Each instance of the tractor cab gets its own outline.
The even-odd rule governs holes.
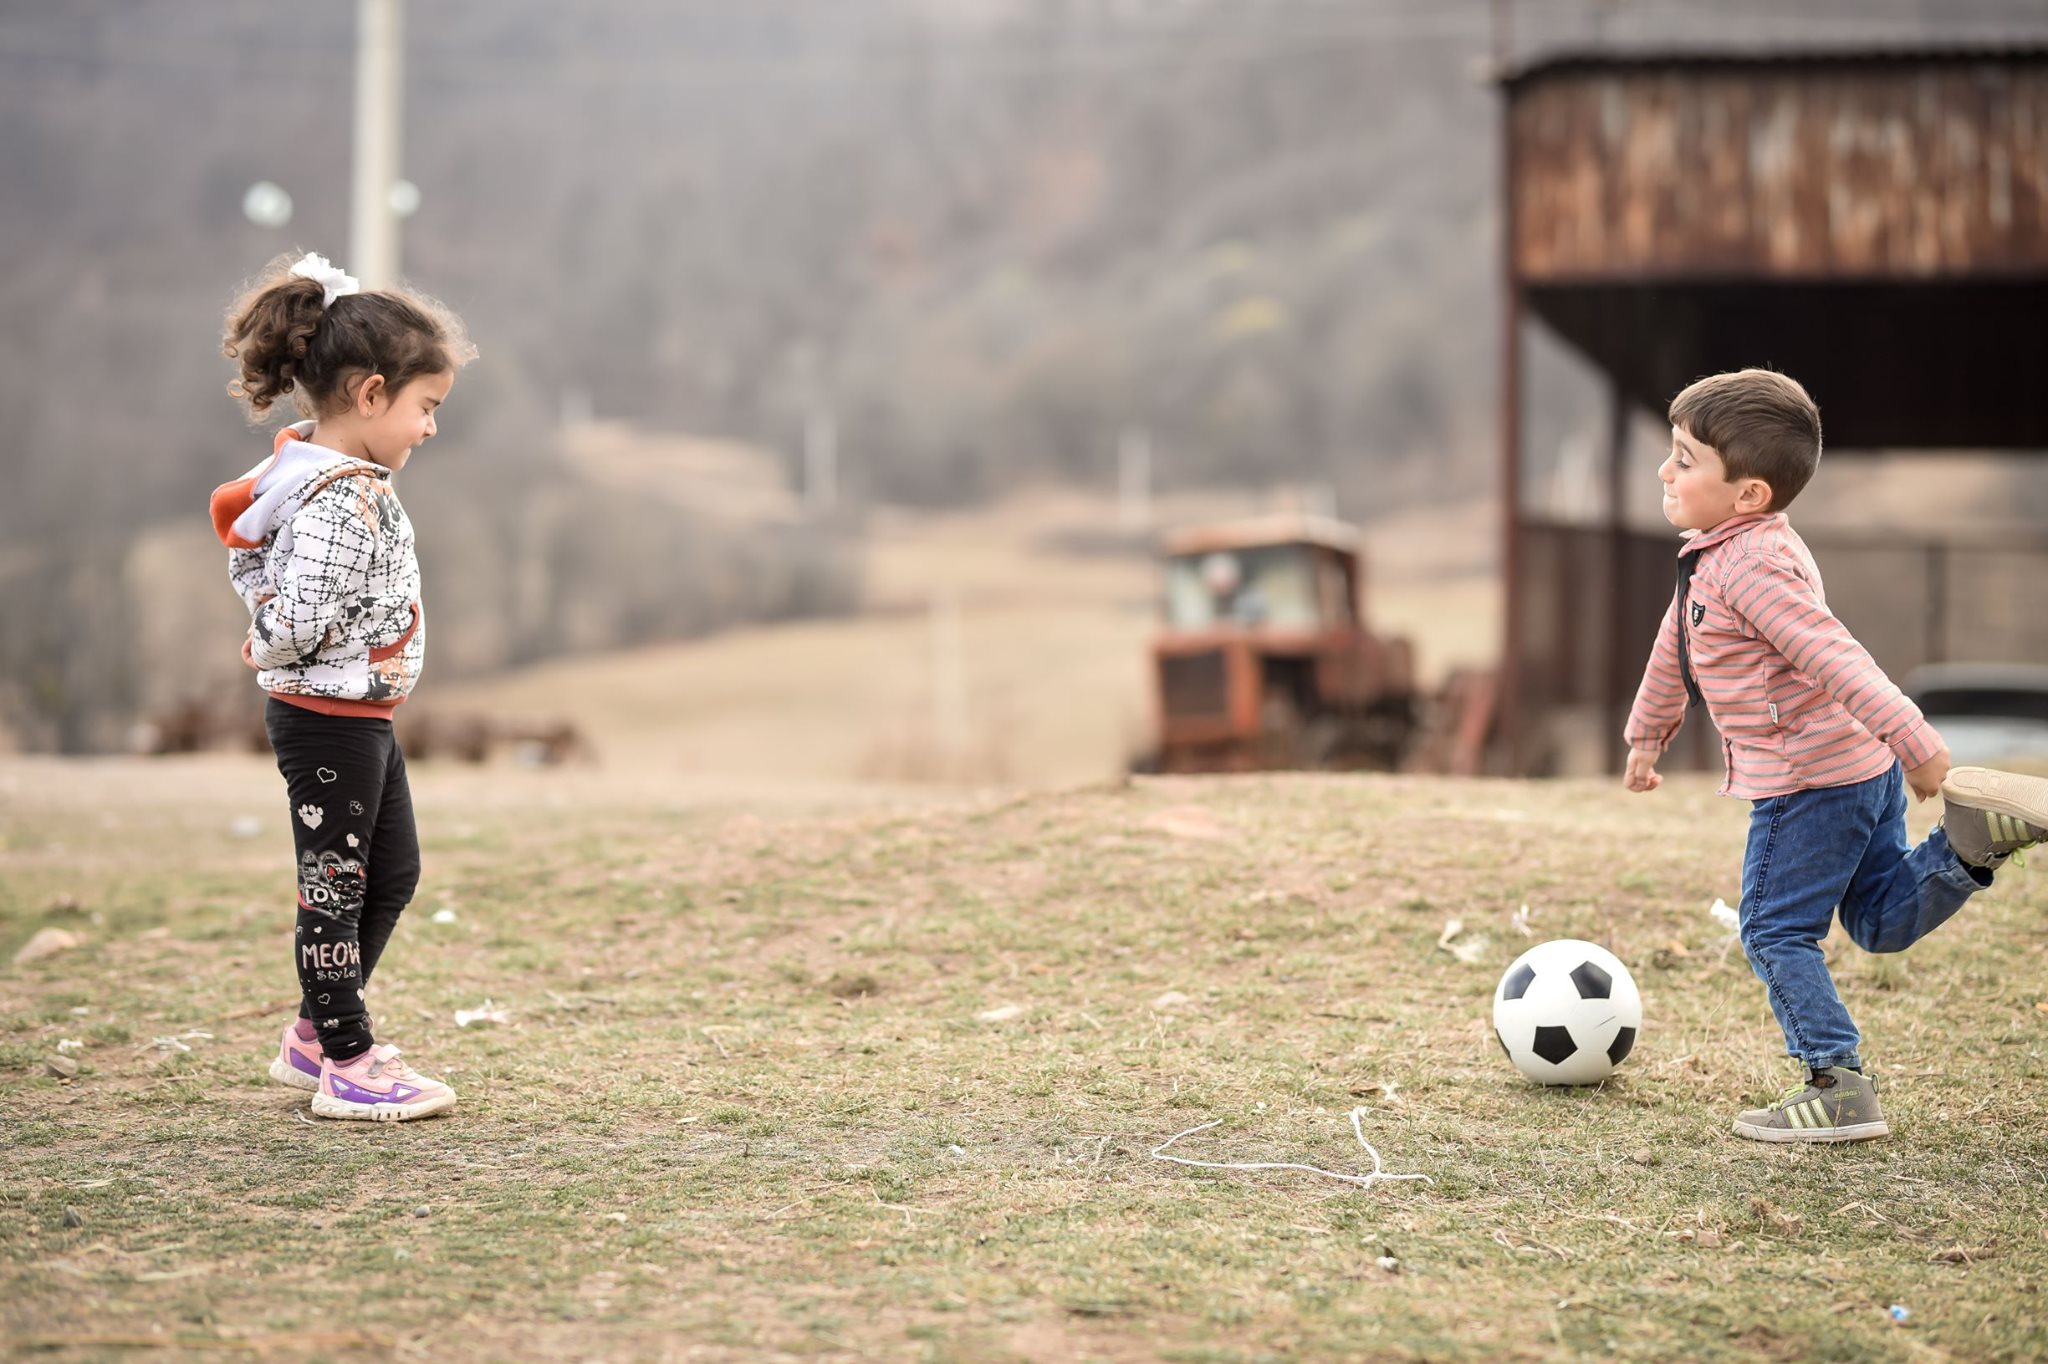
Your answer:
[[[1303,542],[1193,548],[1181,553],[1168,553],[1163,566],[1167,629],[1200,632],[1221,626],[1291,630],[1335,628],[1357,624],[1356,599],[1357,556],[1355,550],[1335,544]]]
[[[1243,770],[1271,767],[1362,766],[1392,767],[1398,763],[1415,727],[1415,698],[1411,650],[1405,640],[1377,637],[1366,628],[1361,611],[1362,563],[1357,531],[1325,517],[1278,516],[1192,527],[1170,534],[1162,544],[1163,627],[1153,648],[1160,739],[1151,765],[1166,771]]]

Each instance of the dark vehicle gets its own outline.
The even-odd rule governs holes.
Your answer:
[[[1192,528],[1168,535],[1163,545],[1164,627],[1153,647],[1159,729],[1157,752],[1140,767],[1167,772],[1220,771],[1315,767],[1397,768],[1417,736],[1419,715],[1411,647],[1406,640],[1375,635],[1362,618],[1363,572],[1357,531],[1334,520],[1303,516],[1278,516]]]
[[[2048,770],[2048,665],[2003,663],[1950,663],[1925,665],[1909,673],[1902,688],[1942,734],[1957,765],[2017,766],[2032,770]]]

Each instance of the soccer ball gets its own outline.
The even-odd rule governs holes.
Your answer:
[[[1508,968],[1494,994],[1493,1021],[1497,1038],[1512,1063],[1529,1079],[1547,1085],[1587,1085],[1606,1079],[1631,1050],[1641,1025],[1642,1009],[1637,988],[1624,964],[1609,951],[1587,941],[1566,939],[1544,942],[1526,951]]]

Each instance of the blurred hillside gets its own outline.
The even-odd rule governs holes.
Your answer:
[[[587,0],[417,0],[408,8],[404,170],[425,196],[404,237],[405,274],[464,313],[482,350],[404,486],[436,610],[435,677],[470,675],[566,652],[680,638],[734,622],[848,610],[857,599],[864,509],[883,503],[957,505],[1045,481],[1111,491],[1119,432],[1144,430],[1160,487],[1319,484],[1348,516],[1488,493],[1494,421],[1494,97],[1480,78],[1492,36],[1488,0],[834,0]],[[234,608],[199,516],[206,491],[268,449],[224,397],[218,320],[235,286],[281,250],[317,249],[345,262],[354,6],[248,0],[74,0],[0,8],[0,478],[0,726],[29,747],[104,748],[142,706],[233,680]],[[839,432],[841,511],[821,524],[698,498],[643,497],[567,447],[561,427],[594,416],[612,428],[746,446],[794,481],[805,422],[829,415]],[[2014,16],[2011,4],[1821,3],[1791,18],[1760,1],[1740,5],[1748,41],[1911,39]],[[1517,6],[1517,47],[1726,41],[1727,19],[1672,3]],[[261,229],[241,216],[242,192],[260,178],[285,186],[297,208],[288,228]],[[1538,393],[1532,419],[1558,428],[1572,419]]]

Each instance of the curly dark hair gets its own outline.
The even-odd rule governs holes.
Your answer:
[[[302,416],[317,418],[346,408],[361,380],[380,374],[393,394],[417,377],[456,370],[477,354],[459,318],[438,301],[408,289],[389,288],[344,295],[325,305],[323,284],[289,272],[299,255],[288,254],[277,257],[227,311],[223,354],[239,362],[240,374],[227,391],[246,405],[252,422],[263,418],[277,401],[290,394]]]

